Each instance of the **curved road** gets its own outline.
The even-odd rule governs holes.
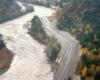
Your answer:
[[[55,75],[55,79],[53,80],[68,80],[69,77],[73,77],[76,65],[76,63],[77,61],[80,48],[79,42],[73,38],[70,34],[66,32],[60,31],[56,28],[54,24],[52,24],[48,18],[49,17],[42,17],[40,18],[42,23],[45,30],[49,36],[55,36],[55,39],[56,37],[59,42],[60,42],[61,46],[61,51],[59,55],[58,54],[58,58],[62,61],[61,62],[57,71]]]

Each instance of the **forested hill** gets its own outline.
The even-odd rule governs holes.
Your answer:
[[[19,7],[15,2],[15,0],[0,0],[0,15],[6,14],[7,11],[13,10]]]
[[[62,9],[60,13],[58,13],[59,17],[58,19],[58,23],[57,27],[61,30],[62,30],[66,31],[70,33],[74,36],[79,40],[82,47],[81,52],[81,58],[79,65],[80,67],[81,65],[80,69],[77,70],[82,77],[82,80],[100,80],[100,0],[66,0],[62,0],[62,5],[60,5],[61,9]],[[69,2],[71,3],[68,4],[68,2]],[[86,71],[85,73],[83,72]],[[67,1],[67,3],[65,2]]]
[[[26,7],[26,8],[25,12],[24,9],[22,12],[22,8],[17,2],[17,0],[0,0],[0,23],[4,22],[5,21],[13,19],[21,16],[27,13],[34,11],[33,7],[31,6],[29,6],[24,4],[22,5]]]
[[[0,22],[7,21],[5,20],[12,19],[15,15],[16,17],[16,14],[20,11],[20,7],[15,3],[15,0],[0,0]]]
[[[96,48],[94,47],[99,48],[100,46],[100,42],[99,44],[100,38],[100,31],[99,33],[100,29],[100,1],[98,0],[93,1],[95,0],[73,0],[73,2],[72,3],[68,5],[69,4],[66,4],[62,6],[61,5],[62,9],[59,20],[57,21],[59,21],[58,28],[62,30],[66,30],[71,32],[73,34],[79,39],[82,44],[90,48]]]

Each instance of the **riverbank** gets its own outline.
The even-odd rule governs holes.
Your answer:
[[[35,14],[38,14],[40,16],[47,16],[52,14],[53,12],[53,10],[45,7],[35,6],[33,4],[35,11],[36,12],[32,12],[28,14],[22,16],[13,20],[11,20],[2,24],[0,24],[0,33],[4,35],[5,36],[7,36],[11,38],[9,39],[5,39],[4,42],[5,42],[8,49],[12,51],[15,55],[13,59],[12,63],[8,71],[4,74],[0,76],[0,80],[13,80],[11,79],[16,80],[53,80],[53,73],[51,69],[51,65],[48,63],[46,53],[44,52],[46,48],[46,46],[42,44],[41,44],[38,42],[28,34],[27,35],[27,30],[23,28],[23,26],[26,22],[31,20]]]
[[[5,44],[2,39],[2,35],[0,33],[0,76],[6,72],[8,70],[13,59],[13,55],[11,51],[5,46]]]

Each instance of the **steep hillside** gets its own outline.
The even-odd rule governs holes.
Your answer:
[[[15,17],[16,13],[17,15],[20,10],[20,7],[16,4],[14,0],[0,0],[0,22],[5,21],[5,20],[13,18],[14,15]]]
[[[17,5],[19,4],[15,2],[18,0],[0,0],[0,23],[14,18],[21,16],[25,14],[33,11],[34,10],[32,6],[29,6],[24,4],[23,6],[25,6],[26,10],[24,11],[20,10],[23,8],[19,5]]]
[[[82,45],[81,56],[82,54],[81,60],[79,61],[81,69],[78,68],[78,70],[81,70],[80,73],[82,76],[82,80],[92,80],[94,77],[94,80],[99,80],[100,78],[100,49],[100,1],[98,0],[71,0],[74,1],[69,4],[65,3],[64,2],[64,6],[62,3],[61,8],[62,9],[61,12],[59,14],[58,20],[58,24],[57,26],[60,30],[67,31],[69,32],[79,40],[81,45]]]
[[[71,32],[77,39],[79,39],[82,44],[86,46],[90,46],[91,45],[86,45],[89,43],[87,42],[91,42],[92,46],[90,47],[95,48],[93,47],[99,48],[100,44],[99,43],[100,39],[99,35],[100,37],[99,29],[100,31],[100,20],[99,22],[100,16],[100,1],[98,0],[89,0],[81,1],[79,0],[79,2],[74,2],[69,5],[65,5],[61,8],[63,9],[61,13],[60,18],[58,20],[59,22],[58,27],[59,29]],[[84,40],[83,38],[84,36]],[[66,8],[67,7],[69,8]],[[89,38],[89,41],[88,40]]]

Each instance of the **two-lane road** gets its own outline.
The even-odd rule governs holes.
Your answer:
[[[61,59],[61,62],[57,72],[55,75],[55,79],[53,80],[67,80],[68,78],[73,76],[74,75],[75,65],[76,67],[76,62],[77,60],[80,47],[80,46],[77,40],[76,40],[68,33],[59,31],[50,21],[47,17],[42,17],[40,18],[43,25],[43,27],[48,35],[51,36],[55,36],[55,39],[56,37],[59,43],[60,41],[61,47],[61,51],[58,56],[59,59]]]

